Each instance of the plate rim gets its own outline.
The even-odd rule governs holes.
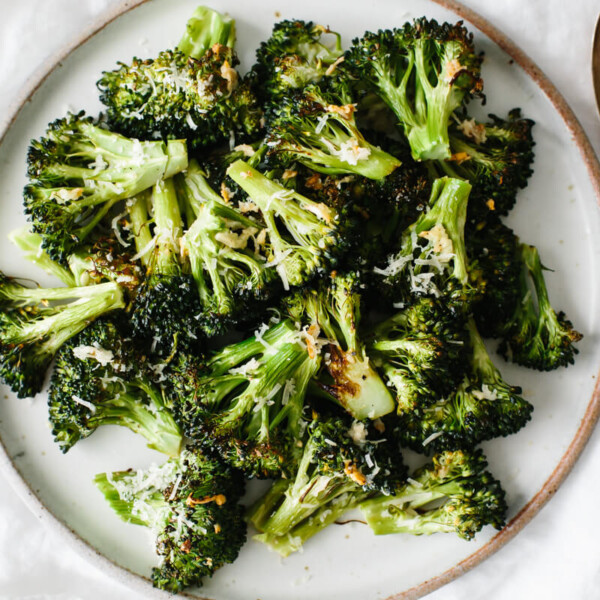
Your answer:
[[[589,439],[600,416],[600,369],[593,392],[579,426],[567,449],[544,484],[502,530],[480,548],[447,570],[402,592],[390,596],[385,600],[417,600],[458,578],[496,552],[517,535],[552,497],[569,474]],[[571,134],[585,165],[596,196],[596,204],[600,206],[600,162],[581,124],[564,97],[536,63],[499,29],[479,14],[456,0],[431,0],[477,28],[514,60],[534,82],[550,101]],[[49,509],[45,505],[21,474],[0,437],[0,469],[16,492],[37,518],[51,524],[55,532],[88,560],[94,563],[114,579],[134,590],[144,593],[146,597],[161,599],[172,596],[149,585],[149,579],[118,564],[95,548]],[[0,146],[23,109],[50,75],[75,51],[116,19],[150,0],[121,0],[98,15],[85,29],[44,60],[22,86],[0,122]],[[201,600],[211,599],[183,593],[178,596]]]

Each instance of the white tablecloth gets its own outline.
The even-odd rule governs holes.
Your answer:
[[[547,600],[587,600],[600,598],[600,521],[595,512],[600,496],[600,430],[596,430],[571,474],[553,499],[512,542],[473,571],[430,595],[431,600],[514,600],[543,598]],[[596,0],[465,0],[465,4],[479,12],[515,41],[545,72],[565,96],[586,130],[596,150],[600,154],[600,119],[595,108],[590,70],[591,40],[600,5]],[[142,600],[142,596],[119,585],[82,559],[28,510],[0,473],[0,600],[75,600]],[[4,115],[12,99],[28,77],[47,56],[73,38],[79,30],[117,0],[0,0],[0,115]]]

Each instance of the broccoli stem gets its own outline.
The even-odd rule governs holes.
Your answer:
[[[183,223],[174,184],[172,178],[158,182],[153,188],[152,197],[155,227],[156,249],[152,271],[161,275],[177,275],[181,272],[178,259],[179,251],[179,241],[183,232]]]
[[[368,493],[358,494],[349,493],[338,496],[326,505],[321,507],[307,518],[302,521],[286,534],[280,536],[267,532],[254,536],[255,540],[265,543],[282,556],[286,557],[302,548],[306,541],[330,525],[334,523],[344,514],[356,506],[363,497],[367,497]]]
[[[150,251],[153,239],[150,229],[150,221],[147,208],[150,197],[150,191],[148,189],[134,198],[128,206],[132,235],[133,235],[136,248],[136,253],[140,258],[141,263],[146,267],[148,267]]]
[[[98,405],[96,412],[87,421],[88,427],[95,428],[101,425],[113,424],[127,427],[132,431],[145,437],[149,442],[148,447],[173,457],[179,456],[182,443],[182,434],[170,413],[166,408],[160,392],[149,385],[138,382],[136,386],[126,392],[116,394],[113,398]],[[152,407],[147,407],[140,400],[139,389],[151,400]]]
[[[48,273],[55,276],[68,286],[73,287],[76,285],[75,278],[72,273],[57,262],[51,259],[42,247],[43,241],[43,237],[37,233],[31,231],[28,225],[20,229],[12,231],[8,236],[11,242],[20,248],[25,254],[25,258],[39,267]]]
[[[212,189],[207,180],[204,172],[195,159],[191,159],[189,163],[188,167],[184,173],[179,174],[175,179],[175,183],[178,194],[183,200],[186,206],[186,213],[191,216],[192,213],[197,216],[205,203],[211,200],[218,203],[223,203],[223,198]],[[193,221],[190,218],[189,222]]]
[[[186,30],[177,47],[184,54],[195,59],[199,59],[215,44],[234,47],[236,35],[235,22],[231,17],[223,15],[216,11],[204,6],[198,6],[186,24]]]

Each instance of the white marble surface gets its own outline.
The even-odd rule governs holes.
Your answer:
[[[597,429],[567,480],[551,501],[517,537],[499,552],[474,570],[428,597],[432,600],[514,600],[543,598],[547,600],[584,600],[600,598],[600,562],[599,558],[600,520],[596,518],[595,509],[600,492],[600,433]],[[594,104],[590,70],[591,38],[600,7],[597,0],[465,0],[465,4],[479,12],[515,41],[546,73],[563,93],[587,132],[596,151],[600,154],[600,120]],[[140,600],[144,597],[116,583],[79,556],[27,508],[0,473],[0,600],[106,600]],[[29,77],[46,57],[66,43],[117,0],[0,0],[0,117],[5,117],[12,100]]]

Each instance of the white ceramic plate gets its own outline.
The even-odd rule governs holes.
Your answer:
[[[483,73],[488,106],[471,110],[482,116],[491,111],[502,115],[517,105],[535,122],[536,156],[535,173],[508,222],[524,240],[539,246],[544,263],[556,271],[546,277],[554,306],[563,309],[586,336],[579,346],[581,353],[575,366],[545,375],[497,361],[508,381],[523,386],[524,394],[535,406],[533,421],[519,434],[483,445],[493,471],[506,488],[512,523],[501,534],[487,528],[472,543],[450,536],[414,537],[402,536],[374,537],[364,525],[333,526],[306,544],[304,551],[283,560],[260,544],[249,541],[235,563],[220,570],[197,594],[219,600],[309,600],[370,600],[421,595],[481,560],[521,528],[561,481],[588,435],[598,412],[593,380],[600,362],[600,348],[593,343],[599,331],[599,294],[600,224],[590,172],[599,167],[587,153],[586,141],[549,85],[530,69],[526,72],[486,36],[476,31],[477,46],[487,54]],[[151,541],[144,528],[124,524],[114,515],[92,483],[93,475],[102,471],[145,466],[165,459],[144,447],[144,440],[119,427],[104,427],[63,456],[51,439],[43,393],[33,401],[17,399],[7,391],[0,408],[0,437],[6,451],[5,469],[21,489],[30,488],[30,503],[48,508],[50,521],[71,529],[70,540],[84,548],[96,562],[150,595],[163,596],[144,581],[156,561]],[[132,56],[149,57],[176,43],[198,0],[154,0],[119,17],[73,53],[56,68],[20,112],[0,146],[1,213],[0,240],[1,269],[12,275],[29,276],[46,285],[52,280],[19,257],[4,235],[24,223],[20,198],[25,179],[25,154],[29,139],[42,135],[48,122],[72,110],[85,109],[92,115],[100,110],[95,84],[102,70],[113,68],[117,60],[128,61]],[[299,18],[324,23],[341,32],[346,43],[366,30],[394,26],[421,15],[455,21],[458,16],[434,2],[419,0],[373,2],[367,14],[359,1],[304,1],[292,10],[273,0],[256,3],[249,10],[244,0],[223,0],[213,7],[230,13],[237,20],[238,48],[244,70],[252,64],[254,50],[279,18]],[[116,570],[110,561],[130,571]],[[552,96],[553,105],[540,86]]]

